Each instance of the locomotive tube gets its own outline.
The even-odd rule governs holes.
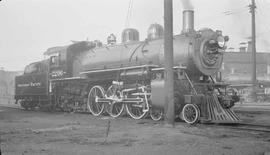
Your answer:
[[[94,70],[111,69],[121,68],[125,67],[138,66],[147,64],[152,65],[156,65],[162,67],[164,66],[164,50],[163,39],[158,39],[160,40],[134,42],[92,49],[88,51],[79,53],[76,57],[74,61],[75,62],[73,68],[77,68],[75,74],[79,75],[80,72],[90,71]],[[174,37],[174,66],[185,66],[191,71],[196,74],[213,75],[220,69],[223,58],[224,47],[219,47],[219,40],[224,37],[209,29],[205,29],[197,32],[188,36],[184,34],[178,35]]]

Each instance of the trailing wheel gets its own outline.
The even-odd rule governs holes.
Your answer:
[[[164,111],[163,113],[163,109],[159,108],[152,107],[150,110],[150,116],[152,119],[152,120],[156,121],[160,121],[163,117]]]
[[[36,101],[32,100],[29,100],[31,101],[27,101],[29,102],[29,106],[30,110],[35,110],[36,106],[37,106]]]
[[[187,104],[183,107],[182,114],[183,118],[186,123],[190,124],[194,124],[198,122],[200,116],[200,112],[198,106],[194,104]]]
[[[104,89],[100,86],[95,86],[93,87],[92,87],[88,95],[87,106],[90,112],[95,116],[99,116],[103,112],[104,108],[104,103],[100,102],[97,102],[98,97],[99,98],[103,98],[105,97],[104,93]]]
[[[106,112],[112,117],[115,118],[121,116],[122,116],[122,115],[124,111],[125,107],[124,103],[120,102],[112,102],[108,104],[105,107]],[[120,99],[120,93],[117,86],[115,85],[113,85],[109,87],[106,93],[107,98],[115,99],[116,100]]]

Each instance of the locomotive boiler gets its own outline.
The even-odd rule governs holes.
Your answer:
[[[45,62],[48,62],[47,67],[47,105],[66,110],[79,110],[90,111],[95,117],[105,113],[113,117],[118,117],[126,113],[134,119],[140,119],[146,117],[149,113],[152,120],[159,120],[163,118],[164,96],[164,51],[163,28],[157,24],[152,24],[148,30],[148,37],[143,41],[139,41],[139,34],[137,30],[129,28],[124,30],[122,34],[122,44],[116,44],[111,39],[106,46],[97,41],[90,42],[88,41],[76,42],[70,45],[63,47],[50,49],[46,53],[51,57]],[[193,124],[199,121],[204,122],[212,122],[233,123],[238,122],[239,118],[230,108],[237,102],[237,96],[226,92],[226,84],[215,81],[215,77],[221,66],[223,58],[223,54],[228,40],[228,36],[223,36],[221,31],[214,31],[207,28],[196,31],[194,29],[194,12],[186,9],[183,13],[183,29],[181,34],[174,36],[174,80],[175,114],[189,124]],[[22,100],[23,103],[31,101],[40,103],[40,98],[45,98],[35,94],[35,96],[21,94],[15,96],[16,100]]]

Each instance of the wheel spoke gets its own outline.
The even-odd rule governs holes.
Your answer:
[[[111,116],[115,118],[121,116],[123,114],[125,107],[126,106],[122,103],[120,102],[118,103],[114,103],[110,104],[105,107],[106,108],[106,112]],[[120,99],[120,91],[116,85],[111,85],[113,86],[110,86],[106,92],[106,96],[109,98],[116,99]]]
[[[194,124],[198,121],[200,113],[198,108],[197,105],[191,104],[187,104],[183,107],[182,114],[183,112],[183,117],[184,121],[190,124]]]
[[[150,116],[154,121],[158,121],[162,119],[163,117],[163,109],[156,108],[152,107],[150,112]]]
[[[143,111],[143,106],[138,106],[138,104],[136,104],[128,103],[127,105],[126,103],[126,108],[127,112],[132,118],[136,119],[140,119],[144,117],[147,113],[146,111]],[[140,104],[142,104],[141,102]]]
[[[104,91],[102,87],[100,86],[94,86],[90,91],[88,97],[88,103],[87,103],[89,111],[95,116],[99,116],[103,111],[104,107],[104,103],[96,102],[96,97],[103,98],[104,96]]]

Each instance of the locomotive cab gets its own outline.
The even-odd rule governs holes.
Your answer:
[[[56,79],[63,78],[68,76],[67,71],[67,56],[66,47],[53,47],[55,48],[50,48],[43,54],[48,57],[49,57],[49,63],[48,61],[49,67],[49,71],[50,79]]]

